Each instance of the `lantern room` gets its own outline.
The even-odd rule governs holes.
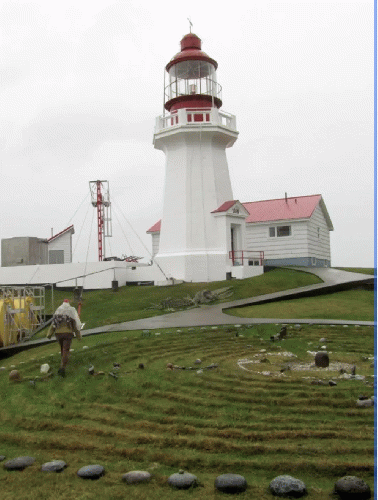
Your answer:
[[[168,75],[168,85],[165,84],[165,88],[164,105],[166,110],[171,112],[181,108],[206,108],[213,107],[220,108],[222,104],[221,95],[221,87],[217,82],[216,70],[218,65],[216,61],[210,58],[206,53],[201,50],[201,39],[193,33],[189,33],[182,38],[181,43],[181,51],[173,57],[166,67]]]

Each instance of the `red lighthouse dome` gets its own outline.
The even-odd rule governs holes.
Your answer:
[[[220,108],[222,104],[221,97],[221,86],[217,83],[216,72],[218,65],[216,61],[209,57],[206,53],[201,50],[201,39],[193,33],[189,33],[182,38],[181,43],[181,51],[174,56],[166,66],[166,70],[169,76],[169,83],[165,87],[165,110],[172,111],[182,108],[204,108],[213,107]]]

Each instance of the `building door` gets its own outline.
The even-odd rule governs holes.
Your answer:
[[[240,265],[240,255],[238,255],[238,253],[240,226],[238,225],[231,224],[231,245],[232,259],[233,265]]]

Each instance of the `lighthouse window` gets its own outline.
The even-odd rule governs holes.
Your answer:
[[[271,237],[275,237],[275,227],[270,227],[269,230],[269,236]]]

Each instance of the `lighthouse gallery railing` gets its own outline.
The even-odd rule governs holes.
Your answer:
[[[217,108],[183,108],[166,115],[162,115],[156,118],[155,134],[167,129],[177,126],[188,125],[198,126],[201,123],[208,125],[213,125],[224,126],[236,132],[236,117],[226,112],[218,110]]]

